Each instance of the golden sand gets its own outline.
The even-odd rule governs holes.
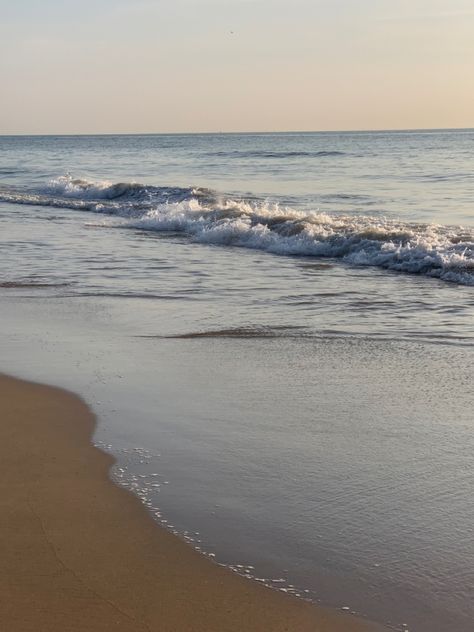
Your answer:
[[[0,444],[1,466],[0,489],[0,629],[6,632],[241,632],[376,632],[380,627],[348,615],[312,605],[244,579],[217,565],[156,524],[136,498],[110,481],[107,475],[114,459],[90,445],[96,419],[80,398],[62,390],[0,376]]]

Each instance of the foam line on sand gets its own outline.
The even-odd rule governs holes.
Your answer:
[[[114,460],[93,446],[91,440],[96,421],[92,413],[79,397],[62,390],[0,375],[0,456],[2,467],[0,482],[0,628],[13,632],[247,632],[376,632],[380,627],[355,617],[313,605],[246,580],[217,565],[156,524],[134,496],[111,482],[107,474]]]

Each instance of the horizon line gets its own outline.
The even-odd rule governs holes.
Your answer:
[[[95,132],[89,133],[85,132],[53,133],[0,133],[0,137],[86,137],[95,136],[99,137],[108,136],[174,136],[221,135],[261,135],[284,134],[327,134],[344,133],[348,134],[353,133],[391,133],[422,132],[467,131],[474,130],[474,127],[448,127],[430,128],[387,128],[365,129],[313,130],[285,130],[263,131],[211,131],[181,132],[177,131],[169,132]]]

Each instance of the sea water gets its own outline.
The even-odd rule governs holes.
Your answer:
[[[420,632],[471,631],[474,623],[473,371],[474,311],[474,130],[413,132],[45,137],[0,137],[0,294],[2,321],[2,371],[65,386],[81,393],[99,416],[96,441],[119,458],[114,478],[140,495],[155,518],[222,563],[283,590]]]

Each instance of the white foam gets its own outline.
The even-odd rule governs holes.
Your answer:
[[[457,227],[410,223],[368,216],[352,215],[343,216],[314,213],[309,214],[291,209],[282,209],[276,205],[251,205],[245,202],[226,200],[218,207],[210,208],[203,205],[200,200],[193,199],[183,202],[160,205],[146,212],[141,218],[129,221],[129,225],[149,230],[164,231],[168,230],[185,232],[200,242],[258,249],[281,255],[293,255],[338,258],[357,266],[375,266],[401,272],[422,274],[466,285],[474,285],[474,236],[472,231]]]
[[[121,218],[121,226],[147,230],[184,232],[197,242],[257,249],[281,255],[339,258],[349,264],[357,266],[375,266],[399,272],[420,274],[470,286],[474,285],[474,229],[408,222],[369,216],[309,213],[268,203],[227,198],[202,189],[148,186],[133,182],[119,183],[86,180],[66,175],[51,181],[42,193],[0,189],[0,199],[14,203],[50,206],[106,214]]]
[[[92,181],[80,178],[74,178],[71,174],[67,174],[51,180],[45,190],[49,193],[55,193],[63,196],[81,199],[113,199],[124,195],[137,188],[144,186],[134,182],[126,183],[114,183],[106,180],[102,181]]]

